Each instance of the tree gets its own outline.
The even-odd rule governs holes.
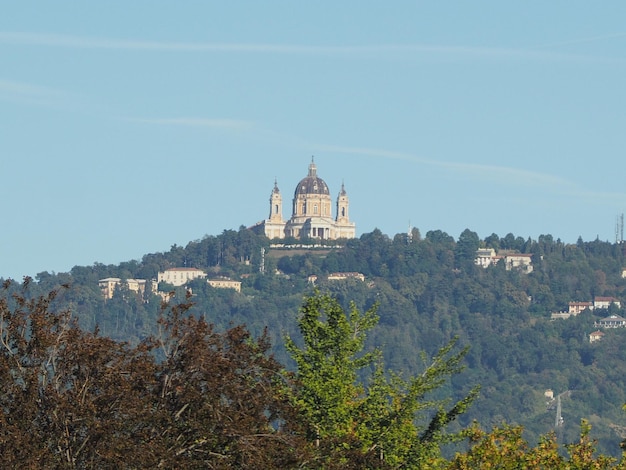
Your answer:
[[[476,257],[476,252],[480,245],[480,240],[477,234],[466,228],[461,234],[455,248],[455,255],[458,265],[462,268],[466,269],[470,268],[474,265],[474,261]]]
[[[443,401],[435,400],[430,394],[442,386],[451,375],[460,371],[467,348],[455,353],[456,339],[446,345],[426,364],[421,374],[406,381],[400,375],[386,372],[379,351],[364,352],[365,336],[377,323],[376,305],[362,314],[352,302],[347,314],[336,299],[327,294],[316,292],[305,299],[298,322],[304,345],[300,346],[291,338],[286,338],[286,346],[298,366],[293,401],[303,416],[309,429],[309,440],[314,441],[319,453],[319,466],[327,468],[334,464],[344,468],[378,467],[383,468],[421,468],[441,461],[440,445],[461,436],[446,433],[445,427],[467,408],[479,392],[477,387],[447,410]],[[371,377],[363,377],[371,366],[375,369]]]
[[[458,453],[447,468],[449,470],[470,470],[482,468],[495,468],[505,470],[531,469],[572,470],[597,470],[622,469],[626,468],[626,463],[623,459],[619,462],[612,458],[601,455],[595,456],[595,443],[589,437],[590,425],[582,419],[579,442],[566,445],[567,456],[560,455],[554,432],[541,437],[537,446],[532,447],[522,438],[523,426],[504,426],[495,428],[489,433],[480,430],[477,423],[465,433],[472,447],[465,453]]]
[[[490,236],[486,237],[484,241],[486,247],[495,249],[497,252],[500,248],[500,239],[498,235],[494,233],[493,232]]]
[[[164,450],[157,465],[167,468],[189,468],[202,464],[203,468],[287,468],[295,466],[307,448],[295,426],[295,411],[288,399],[290,380],[279,363],[267,354],[270,344],[266,334],[254,340],[244,326],[236,326],[221,334],[215,332],[211,324],[187,314],[191,304],[188,297],[186,302],[173,307],[159,321],[162,328],[160,335],[152,339],[149,344],[160,349],[165,358],[157,367],[156,376],[158,384],[155,400],[163,440],[157,448]]]
[[[23,291],[8,295],[11,283],[5,282],[0,300],[0,445],[4,467],[9,468],[215,468],[294,468],[305,459],[307,446],[299,431],[294,408],[289,402],[291,381],[280,364],[267,354],[269,343],[266,335],[254,340],[242,325],[219,334],[206,322],[188,315],[190,300],[166,309],[160,321],[161,334],[134,347],[99,335],[98,330],[88,333],[79,329],[69,310],[55,311],[56,290],[45,296],[28,299],[28,278]]]
[[[10,284],[5,282],[0,300],[0,441],[4,465],[10,468],[35,468],[44,465],[51,468],[113,467],[140,466],[146,457],[141,455],[142,446],[137,443],[149,442],[145,433],[150,427],[151,408],[146,400],[149,381],[143,380],[152,370],[152,360],[145,349],[130,349],[124,344],[99,336],[98,331],[87,333],[79,329],[69,310],[55,311],[55,301],[61,291],[55,290],[44,296],[28,299],[27,289],[31,279],[26,278],[21,292],[8,296]],[[137,387],[138,382],[147,388]]]

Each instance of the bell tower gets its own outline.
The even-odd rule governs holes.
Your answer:
[[[341,190],[338,196],[336,205],[337,209],[336,216],[336,222],[342,224],[349,223],[349,211],[348,213],[349,205],[349,201],[343,182],[342,183]]]
[[[282,197],[278,187],[275,179],[274,187],[271,194],[270,201],[270,210],[269,221],[279,223],[283,222],[282,215]]]

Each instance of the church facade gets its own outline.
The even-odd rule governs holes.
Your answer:
[[[269,218],[252,227],[257,231],[263,233],[270,239],[282,239],[288,237],[299,239],[308,238],[334,240],[344,238],[356,238],[356,226],[349,218],[349,200],[343,184],[336,200],[336,212],[334,218],[332,211],[332,202],[328,186],[323,179],[318,176],[315,164],[313,160],[309,166],[307,176],[300,181],[296,187],[292,204],[292,216],[287,220],[283,219],[283,202],[282,197],[276,181],[270,197],[270,209]]]

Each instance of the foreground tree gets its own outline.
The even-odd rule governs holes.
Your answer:
[[[167,468],[190,468],[201,463],[204,468],[291,468],[296,466],[304,456],[307,447],[296,428],[295,410],[289,402],[290,380],[279,363],[268,354],[270,343],[266,334],[255,340],[243,326],[234,327],[220,335],[203,320],[186,314],[191,305],[187,302],[174,307],[159,321],[162,331],[160,336],[151,340],[152,345],[159,348],[164,357],[157,370],[158,392],[155,400],[159,414],[162,441],[159,446],[162,452],[158,464]]]
[[[461,434],[448,434],[445,426],[465,411],[478,393],[478,388],[473,389],[466,397],[446,409],[446,401],[434,400],[429,394],[439,388],[450,376],[459,372],[467,348],[454,352],[456,340],[443,347],[433,359],[425,364],[425,368],[419,376],[404,381],[399,375],[385,373],[379,351],[363,353],[366,334],[377,324],[376,306],[362,313],[352,303],[347,314],[335,298],[318,292],[305,299],[299,323],[303,344],[299,345],[291,338],[286,338],[286,345],[297,365],[297,384],[293,401],[300,410],[309,428],[309,439],[315,442],[318,452],[317,466],[326,468],[434,468],[444,463],[439,450],[442,444],[461,438]],[[358,380],[369,367],[375,368],[370,380]]]
[[[268,354],[270,344],[265,334],[255,340],[242,325],[218,334],[207,322],[189,315],[190,299],[165,309],[158,322],[160,333],[135,347],[78,328],[69,310],[56,310],[57,290],[43,297],[29,298],[28,279],[21,290],[7,281],[0,292],[0,448],[5,468],[173,468],[250,469],[298,468],[351,469],[376,468],[463,469],[486,468],[623,469],[625,464],[595,453],[595,443],[589,439],[589,426],[583,422],[580,442],[566,446],[567,455],[561,455],[553,437],[547,436],[533,449],[521,438],[522,428],[498,428],[489,433],[476,426],[451,435],[445,427],[468,407],[478,390],[452,405],[431,397],[450,375],[459,371],[466,348],[456,353],[454,340],[426,363],[421,374],[408,380],[385,371],[378,351],[363,353],[366,335],[377,322],[375,307],[361,314],[352,304],[347,315],[334,298],[317,293],[304,301],[300,323],[303,339],[301,346],[289,338],[287,345],[299,367],[295,379]],[[442,444],[462,437],[469,439],[469,450],[448,462],[440,454]]]
[[[138,388],[137,383],[155,368],[152,360],[143,349],[132,350],[124,344],[99,336],[98,332],[88,333],[81,331],[67,309],[54,313],[53,303],[60,291],[56,290],[43,297],[28,299],[26,289],[30,281],[26,278],[23,292],[0,296],[0,445],[4,464],[9,468],[34,468],[38,467],[71,468],[106,465],[110,466],[141,465],[142,458],[137,455],[136,445],[144,441],[146,429],[150,428],[150,408],[146,400],[146,387]],[[2,293],[7,294],[11,285],[6,281]]]
[[[522,426],[505,426],[494,429],[490,432],[483,432],[477,424],[466,431],[471,447],[466,453],[457,454],[446,469],[451,470],[472,470],[482,468],[495,468],[503,470],[532,469],[575,470],[607,470],[611,469],[622,470],[626,468],[626,462],[623,458],[619,463],[613,458],[600,455],[594,455],[596,451],[595,444],[589,437],[590,426],[584,419],[581,423],[580,441],[565,446],[568,455],[561,454],[554,433],[542,436],[536,448],[529,446],[522,436],[523,430]]]
[[[269,343],[266,336],[255,341],[243,327],[236,327],[220,334],[205,322],[188,316],[189,301],[168,309],[160,320],[161,334],[135,347],[80,330],[67,309],[55,313],[54,303],[59,291],[54,291],[46,296],[28,300],[28,289],[9,295],[11,283],[6,282],[0,297],[0,446],[4,467],[9,468],[293,468],[304,458],[307,446],[293,426],[297,423],[286,393],[290,383],[281,365],[268,355]]]

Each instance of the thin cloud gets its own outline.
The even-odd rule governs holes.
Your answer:
[[[626,194],[618,192],[594,191],[557,176],[513,167],[441,161],[420,157],[410,153],[369,148],[334,146],[316,146],[316,150],[341,154],[350,154],[378,158],[407,161],[419,164],[442,168],[451,172],[471,178],[477,181],[486,181],[493,184],[524,186],[530,188],[544,188],[565,197],[585,203],[608,204],[613,204],[617,201],[626,201]]]
[[[442,161],[420,157],[413,154],[379,149],[352,147],[330,146],[320,146],[319,150],[329,152],[360,155],[377,158],[401,160],[438,167],[479,180],[487,180],[491,182],[499,182],[503,184],[514,184],[532,186],[543,185],[541,186],[563,187],[569,184],[566,180],[550,175],[511,167]]]
[[[222,119],[194,118],[185,117],[181,118],[122,118],[125,120],[133,122],[158,125],[177,126],[201,128],[206,128],[232,130],[244,130],[252,127],[252,123],[248,121],[232,119]]]
[[[545,44],[537,47],[540,48],[549,48],[565,46],[581,44],[602,41],[626,37],[626,33],[622,32],[618,32],[616,33],[594,36],[589,37],[556,42]]]
[[[68,98],[68,94],[64,92],[50,88],[44,87],[22,82],[3,80],[0,79],[0,99],[21,102],[32,104],[49,105],[59,104]]]
[[[391,58],[395,55],[403,56],[421,54],[456,56],[462,58],[468,57],[505,59],[516,58],[536,60],[600,60],[594,57],[557,53],[543,50],[539,48],[528,49],[516,48],[464,46],[427,44],[394,44],[345,46],[341,45],[315,46],[310,45],[237,43],[169,42],[157,41],[127,40],[54,34],[48,34],[25,32],[0,32],[0,43],[30,46],[85,49],[122,50],[128,51],[189,52],[259,53],[272,54],[342,55]]]

